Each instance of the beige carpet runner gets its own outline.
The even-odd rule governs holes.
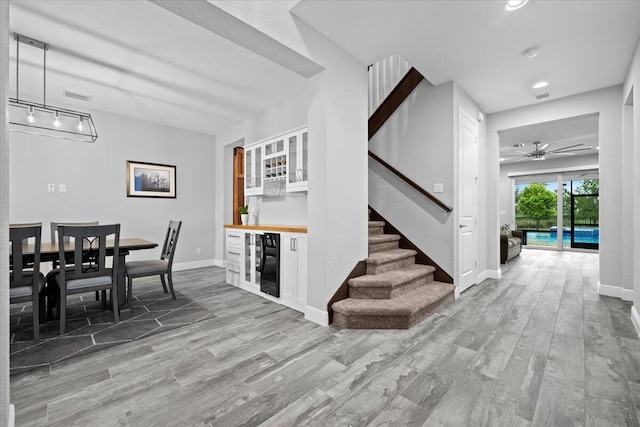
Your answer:
[[[332,307],[334,312],[333,323],[335,327],[358,329],[407,329],[423,320],[434,312],[443,304],[453,300],[455,287],[451,284],[433,281],[435,267],[415,263],[416,251],[399,248],[400,236],[384,234],[384,221],[369,221],[369,256],[365,259],[368,274],[349,280],[349,298],[334,303]]]

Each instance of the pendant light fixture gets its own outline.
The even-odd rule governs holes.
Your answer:
[[[91,115],[87,113],[46,105],[46,53],[49,48],[49,44],[15,33],[14,38],[16,42],[16,98],[9,98],[9,127],[10,131],[92,143],[97,140],[97,133]],[[43,82],[44,82],[42,103],[38,103],[21,99],[19,95],[20,69],[20,47],[21,43],[43,50]]]

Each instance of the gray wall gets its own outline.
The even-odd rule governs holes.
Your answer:
[[[102,112],[92,112],[99,136],[95,144],[90,144],[16,133],[11,133],[9,137],[11,154],[10,176],[12,184],[10,190],[10,222],[43,222],[43,241],[49,241],[48,225],[52,221],[77,221],[98,220],[102,223],[120,223],[122,237],[140,237],[162,243],[170,219],[183,220],[183,225],[174,263],[194,266],[213,263],[215,230],[213,226],[214,196],[214,137]],[[126,160],[176,165],[177,199],[131,198],[126,197]],[[130,259],[159,257],[160,248],[132,253]],[[47,193],[47,183],[56,183],[56,193]],[[58,192],[58,184],[67,184],[67,193]],[[201,254],[196,254],[196,248],[201,248]]]

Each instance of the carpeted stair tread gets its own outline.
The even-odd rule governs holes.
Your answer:
[[[383,221],[368,221],[368,226],[371,227],[383,227],[385,226],[385,222]]]
[[[413,265],[402,269],[392,270],[382,273],[374,275],[364,275],[349,280],[349,286],[354,287],[393,287],[432,273],[436,270],[433,266],[418,264]]]
[[[392,234],[380,234],[376,235],[372,235],[368,236],[368,243],[371,244],[376,244],[380,243],[389,242],[399,241],[400,239],[400,235]]]
[[[391,250],[383,251],[371,254],[365,259],[365,263],[373,265],[379,265],[407,258],[413,257],[418,254],[415,250],[407,249],[395,249]]]
[[[439,282],[432,282],[427,285],[405,294],[389,300],[379,299],[356,299],[350,298],[336,302],[332,306],[334,313],[334,325],[340,327],[363,329],[406,329],[421,321],[436,311],[438,307],[447,302],[452,301],[455,288],[452,284]]]

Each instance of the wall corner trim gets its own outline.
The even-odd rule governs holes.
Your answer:
[[[320,325],[323,326],[328,326],[329,317],[327,311],[319,310],[313,307],[307,305],[305,308],[305,319]]]
[[[12,404],[9,405],[8,423],[8,427],[15,427],[15,406]]]
[[[640,337],[640,316],[634,304],[631,308],[631,316],[632,322],[639,337]]]

